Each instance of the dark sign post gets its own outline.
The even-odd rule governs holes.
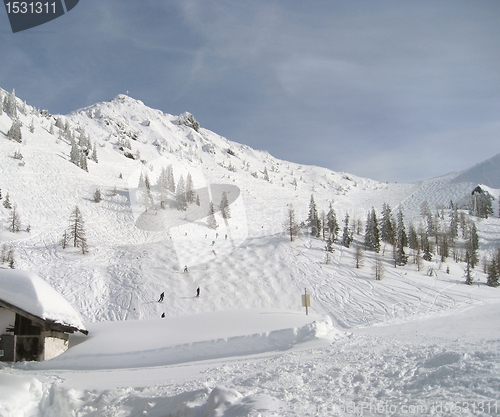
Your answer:
[[[75,7],[80,0],[48,0],[40,1],[32,0],[20,1],[4,0],[4,4],[6,9],[13,33],[19,32],[28,29],[44,24],[61,16]]]

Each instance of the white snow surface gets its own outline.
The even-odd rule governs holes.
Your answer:
[[[7,114],[0,115],[0,190],[16,205],[21,221],[21,233],[8,232],[10,210],[0,204],[0,242],[14,247],[16,268],[38,274],[80,312],[89,335],[71,335],[69,350],[51,361],[0,365],[0,417],[164,416],[227,417],[245,416],[458,415],[500,415],[500,289],[486,286],[486,275],[479,265],[474,271],[474,285],[464,285],[464,264],[449,258],[394,268],[391,245],[382,248],[384,279],[374,280],[375,254],[365,251],[362,268],[354,268],[355,245],[363,243],[363,236],[355,234],[351,248],[335,244],[335,251],[326,262],[324,241],[304,233],[292,243],[282,229],[289,204],[293,204],[299,222],[306,219],[312,193],[321,214],[331,202],[341,226],[346,213],[352,221],[364,221],[371,206],[380,212],[383,203],[403,210],[406,221],[419,221],[420,205],[426,200],[433,211],[444,210],[449,201],[462,201],[484,178],[484,170],[470,170],[412,184],[388,184],[316,167],[296,165],[230,141],[210,131],[179,125],[179,118],[148,107],[124,95],[65,116],[52,116],[18,102],[24,143],[11,142],[4,136],[13,122]],[[158,207],[156,180],[163,166],[172,164],[176,181],[190,173],[202,203],[183,212]],[[95,145],[99,162],[88,161],[88,173],[69,162],[70,144],[59,127],[52,126],[59,117],[77,139],[83,130]],[[494,216],[475,222],[480,236],[481,258],[487,258],[499,244],[498,194],[492,179],[487,185],[494,198]],[[82,210],[90,252],[83,256],[77,248],[61,249],[60,240],[75,204]],[[211,198],[216,206],[223,190],[231,191],[231,218],[225,219],[216,212],[217,230],[207,227],[207,207]],[[151,198],[137,185],[141,173],[148,174],[152,183]],[[308,317],[300,300],[305,288],[312,298]],[[495,173],[496,157],[488,162],[488,174]],[[102,202],[92,201],[96,188],[102,190]],[[16,150],[24,155],[22,161],[13,157]],[[160,292],[166,293],[162,303],[157,302]]]
[[[84,331],[85,329],[80,316],[70,304],[45,281],[31,272],[0,268],[0,299],[33,315],[43,319],[48,320]]]
[[[298,344],[310,341],[333,340],[339,332],[333,328],[330,318],[316,315],[306,315],[298,311],[266,310],[236,310],[234,311],[223,311],[164,319],[157,319],[114,322],[97,322],[89,324],[90,336],[77,339],[76,344],[66,354],[47,362],[30,365],[36,369],[111,369],[161,366],[236,356],[242,356],[288,349]]]

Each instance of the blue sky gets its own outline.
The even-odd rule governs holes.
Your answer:
[[[470,1],[296,0],[82,0],[71,12],[47,24],[15,34],[11,32],[6,12],[0,9],[0,87],[10,91],[15,87],[16,95],[30,104],[55,114],[64,114],[126,92],[150,106],[171,114],[192,112],[202,126],[230,139],[270,153],[279,158],[305,164],[317,165],[383,181],[411,182],[465,169],[500,152],[500,2],[496,0]]]

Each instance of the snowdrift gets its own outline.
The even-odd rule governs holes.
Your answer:
[[[26,366],[31,369],[42,369],[91,370],[162,366],[230,357],[252,355],[286,350],[305,343],[317,345],[324,345],[329,343],[340,334],[332,325],[330,318],[317,315],[308,315],[295,311],[263,310],[246,310],[224,311],[162,319],[88,323],[90,335],[84,338],[72,336],[73,345],[68,351],[56,358],[42,363],[32,363]]]

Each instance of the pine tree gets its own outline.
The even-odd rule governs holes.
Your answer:
[[[166,174],[167,186],[168,190],[172,192],[173,194],[175,191],[175,182],[173,170],[172,165],[168,165],[166,169]]]
[[[478,217],[483,218],[487,218],[493,214],[493,208],[492,206],[493,198],[488,192],[483,190],[478,186],[473,192],[471,196],[471,200],[469,209],[469,213]]]
[[[426,201],[424,201],[421,205],[421,209],[420,213],[422,217],[427,217],[431,214],[429,206],[429,203]]]
[[[332,236],[328,237],[327,242],[325,248],[326,251],[330,252],[334,252],[333,241],[331,237]]]
[[[142,198],[142,202],[144,206],[144,211],[147,212],[150,210],[148,209],[154,205],[153,199],[151,193],[148,189],[144,187],[140,194]]]
[[[79,166],[80,160],[80,152],[76,143],[73,138],[70,141],[71,145],[70,156],[70,161],[74,164],[78,166]]]
[[[66,122],[63,128],[63,129],[60,130],[58,135],[59,139],[66,138],[66,140],[70,141],[75,140],[75,136],[71,130],[70,131],[69,126],[67,122]]]
[[[380,230],[381,240],[394,246],[396,242],[396,234],[393,226],[393,222],[391,209],[388,204],[384,203],[382,210],[382,217],[380,226]]]
[[[210,227],[212,229],[216,229],[218,226],[217,222],[215,218],[215,210],[213,202],[210,202],[209,207],[207,222],[209,228]]]
[[[66,230],[65,230],[61,239],[61,243],[62,249],[66,249],[68,242],[68,234]]]
[[[143,171],[142,173],[141,171],[139,180],[138,184],[138,188],[145,188],[145,181]]]
[[[471,255],[469,247],[466,251],[466,260],[465,279],[465,284],[470,285],[472,285],[473,281],[472,271],[470,270],[474,267],[471,263]]]
[[[300,229],[296,219],[295,211],[292,204],[290,204],[288,209],[287,218],[287,219],[284,224],[285,229],[287,233],[290,237],[290,241],[293,242],[295,237],[299,234]]]
[[[4,200],[3,204],[5,208],[10,209],[12,208],[10,201],[10,198],[9,193],[7,193]]]
[[[423,254],[422,257],[424,260],[430,262],[432,259],[432,253],[431,246],[429,240],[428,234],[425,232],[421,235],[421,245]]]
[[[98,159],[97,154],[96,144],[94,143],[93,149],[92,151],[92,155],[91,159],[96,163],[98,163]]]
[[[442,233],[439,238],[439,254],[441,257],[441,262],[444,262],[449,256],[449,235],[446,233]]]
[[[230,209],[228,200],[227,195],[228,194],[224,191],[222,194],[222,196],[220,204],[220,208],[221,214],[224,219],[228,219],[231,218]]]
[[[87,157],[85,153],[79,145],[75,141],[72,135],[69,132],[68,137],[71,145],[70,156],[70,162],[71,162],[85,171],[88,172]]]
[[[85,155],[87,158],[90,153],[91,149],[91,144],[89,136],[86,135],[84,127],[79,129],[80,133],[78,141],[78,144],[81,150]],[[69,125],[66,131],[69,132]]]
[[[191,174],[189,172],[187,175],[185,187],[186,191],[186,199],[188,203],[191,203],[195,201],[196,194],[194,190],[194,186]]]
[[[22,141],[21,123],[18,119],[14,119],[14,120],[10,129],[8,130],[7,135],[8,138],[17,142],[21,143]]]
[[[319,237],[320,235],[320,227],[318,215],[313,195],[311,195],[308,218],[307,217],[308,226],[311,227],[311,235],[315,237]]]
[[[85,154],[86,153],[80,152],[80,157],[79,164],[78,166],[83,170],[87,172],[88,172],[87,159],[87,158]]]
[[[343,246],[349,248],[353,238],[352,236],[353,234],[349,227],[349,216],[346,212],[346,215],[344,221],[344,225],[342,238],[342,242],[341,242]]]
[[[5,261],[9,267],[9,268],[14,269],[15,269],[15,261],[14,257],[15,253],[14,254],[14,249],[11,245],[7,252],[6,260]]]
[[[20,230],[20,225],[21,225],[19,213],[18,213],[16,205],[14,204],[10,213],[8,220],[8,230],[13,233],[18,233]]]
[[[11,94],[7,93],[3,101],[3,109],[8,116],[12,119],[17,119],[17,102],[15,94],[15,89]]]
[[[83,217],[80,210],[76,205],[70,217],[70,222],[69,226],[67,230],[67,238],[73,242],[73,247],[77,247],[81,249],[83,255],[84,254],[88,253],[87,239],[85,235],[84,222]]]
[[[8,251],[7,244],[4,243],[1,248],[0,256],[0,260],[2,264],[6,262],[7,255]],[[1,93],[1,89],[0,91]]]
[[[472,268],[475,268],[479,261],[478,253],[477,252],[479,248],[479,239],[476,226],[474,222],[472,222],[470,230],[470,236],[468,241],[466,245],[467,247],[466,249],[469,255],[469,261]]]
[[[458,208],[456,204],[452,203],[451,203],[450,224],[450,236],[453,240],[457,238],[458,236],[459,221]]]
[[[493,197],[487,192],[486,191],[481,202],[481,217],[486,218],[494,214],[493,206]]]
[[[164,208],[165,202],[169,191],[167,175],[167,171],[165,167],[162,167],[162,169],[158,178],[157,183],[157,187],[160,194],[160,204],[162,208]]]
[[[378,225],[375,210],[376,209],[372,208],[371,212],[368,213],[366,226],[365,233],[365,248],[375,251],[377,254],[380,250],[380,241]]]
[[[500,285],[500,248],[496,248],[488,267],[488,272],[487,285],[492,287],[496,287]]]
[[[499,266],[496,259],[495,260],[495,256],[488,265],[487,274],[487,285],[491,287],[498,287],[500,284],[499,280],[500,276],[499,270]]]
[[[336,241],[339,230],[339,226],[337,221],[336,214],[332,206],[332,203],[330,203],[329,211],[327,214],[327,222],[328,228],[332,241]]]
[[[435,237],[437,244],[438,233],[439,227],[438,229],[438,224],[437,217],[433,216],[431,212],[429,211],[427,215],[427,234],[429,238],[434,237]]]
[[[178,182],[176,190],[176,196],[175,200],[176,208],[181,211],[186,211],[188,206],[186,198],[186,192],[184,180],[182,175],[181,175]]]
[[[266,168],[265,166],[263,174],[264,175],[264,179],[267,181],[270,181],[269,175],[267,170],[267,166]]]
[[[408,237],[408,244],[409,248],[413,250],[417,250],[420,249],[420,246],[417,232],[413,223],[410,223]]]
[[[396,251],[395,264],[401,266],[406,265],[407,261],[407,256],[404,251],[404,249],[407,245],[407,237],[404,224],[402,210],[400,209],[397,216],[397,228],[396,247]]]

